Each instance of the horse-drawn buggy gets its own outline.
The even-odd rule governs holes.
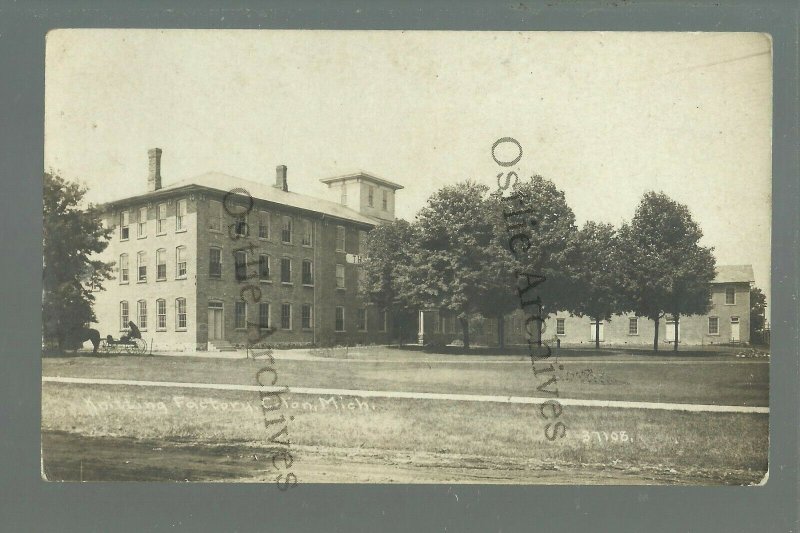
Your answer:
[[[123,353],[141,355],[147,354],[147,342],[140,338],[129,338],[123,337],[117,340],[114,339],[110,334],[106,338],[101,340],[99,350],[101,352],[109,355]]]

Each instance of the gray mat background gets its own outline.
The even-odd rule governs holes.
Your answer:
[[[503,2],[276,2],[271,4],[235,2],[163,2],[0,1],[0,167],[3,234],[0,357],[0,531],[269,531],[273,530],[320,531],[518,531],[798,531],[798,203],[798,5],[791,1],[713,3],[709,2]],[[773,221],[771,419],[770,482],[764,487],[753,488],[418,486],[358,485],[304,485],[282,494],[271,485],[118,483],[92,484],[45,483],[39,478],[40,452],[41,179],[43,164],[44,37],[48,29],[67,27],[259,28],[531,30],[764,31],[773,35],[775,71]]]

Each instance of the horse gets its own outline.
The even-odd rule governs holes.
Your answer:
[[[100,343],[101,336],[98,330],[91,328],[84,328],[86,327],[73,330],[73,335],[71,335],[71,340],[75,343],[76,347],[80,347],[86,340],[91,341],[93,348],[93,354],[97,354]]]

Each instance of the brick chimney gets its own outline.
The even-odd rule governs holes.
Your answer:
[[[152,192],[161,189],[162,186],[161,181],[161,158],[162,150],[159,148],[153,148],[148,150],[149,165],[148,184],[148,192]]]
[[[276,168],[276,181],[274,186],[288,192],[287,171],[287,165],[278,165]]]

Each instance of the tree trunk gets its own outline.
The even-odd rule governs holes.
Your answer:
[[[675,330],[674,338],[674,342],[673,351],[677,352],[678,350],[679,336],[679,315],[675,314],[677,315],[673,315],[674,323],[674,332]]]
[[[654,322],[655,326],[654,339],[654,351],[658,351],[659,328],[659,318],[657,317]]]
[[[500,349],[505,349],[505,331],[504,316],[502,315],[497,318],[497,324],[498,344]]]
[[[596,350],[599,350],[600,344],[599,335],[600,325],[600,321],[599,319],[595,319],[595,346]]]
[[[462,329],[464,348],[468,349],[470,348],[469,325],[468,319],[462,318],[458,318],[461,325]]]

